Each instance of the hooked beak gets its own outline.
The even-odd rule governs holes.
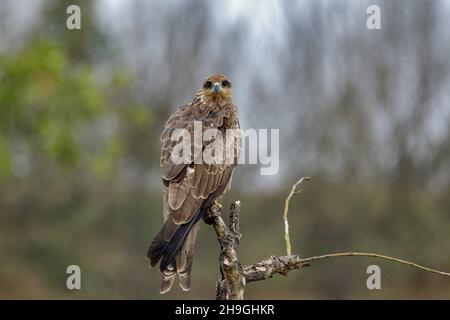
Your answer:
[[[216,94],[221,91],[221,89],[220,84],[216,82],[217,83],[214,83],[213,89]]]

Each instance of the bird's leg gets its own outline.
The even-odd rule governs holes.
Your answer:
[[[213,210],[218,211],[220,212],[222,208],[222,206],[217,200],[215,201],[214,201],[210,208]]]

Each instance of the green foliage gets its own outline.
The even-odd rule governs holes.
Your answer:
[[[95,124],[95,121],[108,114],[112,114],[116,109],[107,107],[107,101],[105,89],[98,84],[90,68],[82,65],[72,66],[61,47],[52,41],[40,39],[31,43],[15,55],[0,56],[0,73],[1,77],[0,96],[0,153],[1,157],[0,166],[0,174],[4,177],[12,173],[11,162],[12,155],[9,146],[19,141],[24,142],[32,154],[37,154],[46,158],[42,161],[54,161],[59,165],[66,167],[72,167],[80,164],[84,157],[102,159],[102,171],[110,169],[112,160],[116,159],[121,155],[118,139],[113,136],[105,137],[107,141],[98,141],[99,145],[104,144],[99,153],[91,154],[86,152],[86,142],[81,139],[80,132]],[[96,172],[99,165],[95,165]]]
[[[0,181],[8,176],[11,172],[11,158],[9,150],[4,137],[3,137],[0,132]]]

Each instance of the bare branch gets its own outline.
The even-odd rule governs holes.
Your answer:
[[[420,270],[445,276],[450,278],[450,273],[444,272],[420,265],[416,263],[397,258],[375,253],[355,252],[344,252],[342,253],[335,253],[309,257],[307,258],[301,258],[297,255],[283,256],[271,256],[258,263],[249,266],[245,266],[243,270],[247,283],[255,281],[264,280],[270,278],[275,274],[281,274],[286,276],[289,271],[303,267],[309,266],[310,262],[332,258],[354,256],[378,258],[407,265]]]
[[[234,239],[237,243],[237,245],[239,245],[239,241],[242,236],[240,233],[240,222],[239,218],[240,210],[240,201],[235,201],[237,202],[232,203],[230,207],[230,216],[229,227],[230,231],[234,237]]]
[[[450,277],[450,273],[441,271],[420,265],[416,263],[376,253],[358,252],[350,252],[334,253],[304,258],[300,258],[298,255],[276,256],[271,256],[255,264],[242,268],[237,254],[237,250],[241,236],[239,226],[240,202],[238,201],[232,204],[230,210],[229,225],[227,226],[223,220],[220,213],[221,207],[216,201],[207,212],[204,217],[205,222],[213,226],[217,236],[220,245],[221,251],[219,259],[221,275],[217,282],[216,289],[216,300],[243,300],[246,284],[255,281],[265,280],[272,277],[276,274],[281,274],[285,276],[292,270],[309,266],[311,262],[333,258],[353,256],[368,257],[376,258],[394,262],[412,267],[423,271]],[[286,201],[285,210],[285,221],[287,221],[287,215],[289,202],[293,195],[299,192],[295,190],[299,184],[310,179],[306,177],[299,180],[293,187]],[[287,230],[287,243],[290,247],[288,229]]]
[[[237,201],[232,204],[230,210],[229,227],[228,229],[220,214],[220,205],[216,203],[208,210],[204,219],[207,224],[213,225],[221,248],[221,253],[219,258],[220,264],[221,277],[218,281],[216,287],[216,300],[242,300],[244,297],[244,293],[246,281],[243,275],[243,270],[237,255],[237,250],[241,235],[239,232],[240,201]]]
[[[297,187],[305,181],[311,181],[310,177],[301,177],[292,187],[292,188],[285,201],[283,216],[284,224],[284,234],[286,246],[286,252],[287,256],[291,256],[292,252],[289,231],[289,225],[288,218],[289,204],[292,197],[297,194],[301,193],[302,189],[301,189],[297,191]]]
[[[255,281],[265,280],[272,277],[275,274],[281,274],[286,276],[289,271],[303,267],[307,266],[307,264],[303,265],[300,262],[300,258],[296,255],[292,255],[288,256],[271,256],[265,259],[258,263],[249,266],[245,266],[243,270],[247,283]]]

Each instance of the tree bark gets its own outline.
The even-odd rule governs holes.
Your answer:
[[[213,226],[217,236],[220,246],[220,252],[219,261],[221,274],[216,286],[216,300],[242,300],[244,297],[244,293],[246,282],[241,264],[238,258],[237,252],[241,235],[239,231],[239,224],[240,202],[237,201],[232,204],[230,209],[229,226],[226,225],[221,216],[220,212],[221,206],[216,203],[208,210],[204,218],[205,222]]]

